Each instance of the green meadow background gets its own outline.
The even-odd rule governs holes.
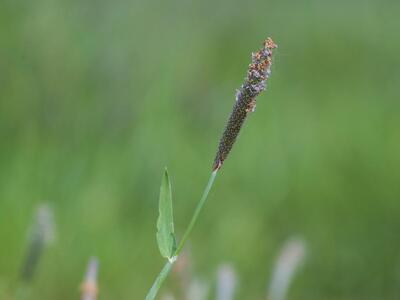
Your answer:
[[[274,261],[284,241],[293,235],[302,236],[307,243],[308,255],[289,292],[289,299],[400,299],[400,72],[400,1],[328,1],[322,0],[284,1],[170,0],[129,1],[1,0],[0,8],[0,299],[12,299],[27,244],[28,229],[37,205],[45,201],[53,208],[56,225],[56,241],[44,252],[30,289],[29,299],[79,299],[79,288],[89,256],[96,255],[100,263],[100,299],[142,299],[164,262],[158,252],[155,236],[159,187],[164,166],[168,167],[172,179],[176,233],[181,237],[208,178],[219,138],[234,101],[235,89],[241,85],[252,52],[258,49],[265,38],[270,35],[279,46],[275,53],[268,90],[259,97],[256,112],[249,117],[234,148],[219,175],[187,248],[197,275],[212,283],[219,263],[232,263],[239,277],[236,299],[264,299]],[[166,283],[164,291],[175,284],[172,276]]]

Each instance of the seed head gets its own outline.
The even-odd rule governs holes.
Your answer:
[[[35,216],[35,220],[29,229],[29,241],[24,259],[22,266],[20,275],[21,279],[25,282],[29,282],[33,279],[35,270],[39,262],[41,256],[46,246],[50,244],[54,239],[54,233],[55,229],[53,218],[53,213],[49,206],[43,204],[37,208]]]
[[[87,268],[86,274],[83,282],[81,286],[81,300],[96,300],[98,291],[97,284],[98,262],[97,258],[92,257],[89,262]]]
[[[240,89],[236,92],[236,100],[222,136],[219,143],[218,149],[212,169],[215,171],[219,169],[228,155],[235,141],[246,118],[249,113],[254,111],[256,106],[256,98],[262,91],[266,89],[266,82],[270,74],[270,68],[272,60],[272,50],[278,46],[268,37],[264,42],[262,48],[257,52],[252,54],[252,62],[249,64],[246,78]]]

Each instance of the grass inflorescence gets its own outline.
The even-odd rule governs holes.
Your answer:
[[[203,193],[196,207],[193,215],[177,247],[175,248],[176,239],[173,226],[172,201],[171,187],[168,174],[166,171],[161,186],[159,205],[159,216],[157,224],[157,240],[161,255],[168,259],[166,263],[152,285],[145,299],[150,300],[155,299],[162,284],[171,270],[173,264],[182,250],[193,228],[206,201],[215,179],[218,172],[230,152],[244,122],[248,114],[254,111],[256,103],[256,98],[260,93],[266,89],[266,81],[270,75],[270,71],[272,60],[272,50],[277,47],[270,37],[264,41],[262,48],[256,52],[252,54],[252,61],[249,65],[245,80],[241,87],[237,92],[234,106],[223,133],[221,137],[209,180]]]

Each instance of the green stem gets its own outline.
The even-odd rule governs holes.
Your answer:
[[[199,202],[197,206],[190,222],[185,232],[184,233],[175,253],[176,257],[181,251],[185,243],[195,224],[207,198],[210,191],[212,187],[217,174],[217,170],[216,170],[211,173],[211,174],[207,185]]]
[[[163,282],[166,278],[172,267],[172,263],[168,261],[160,272],[153,284],[145,299],[146,300],[151,300],[155,299],[156,296],[158,291],[160,288]]]
[[[209,193],[212,187],[217,174],[218,169],[211,173],[209,180],[200,200],[197,205],[193,215],[189,224],[174,254],[174,258],[178,256],[184,246],[186,241],[194,226],[205,203],[207,199]],[[170,260],[165,264],[163,268],[160,272],[153,284],[145,299],[146,300],[154,300],[163,282],[171,270],[173,264],[175,260]]]

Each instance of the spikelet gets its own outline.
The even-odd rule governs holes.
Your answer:
[[[89,260],[86,273],[83,283],[81,285],[81,300],[96,300],[98,291],[97,284],[98,262],[97,258],[93,257]]]
[[[46,204],[42,204],[37,208],[34,221],[31,225],[29,229],[29,238],[25,256],[23,262],[20,273],[20,277],[22,281],[27,283],[31,282],[35,274],[36,268],[45,249],[54,239],[54,235],[55,227],[53,217],[53,213],[50,207]]]
[[[272,50],[277,47],[270,37],[266,39],[263,44],[263,48],[252,54],[252,61],[249,65],[247,75],[244,82],[241,87],[237,92],[236,97],[236,101],[220,141],[217,153],[212,168],[213,171],[217,171],[222,165],[224,161],[227,157],[236,139],[245,120],[249,113],[255,111],[256,102],[256,98],[262,91],[266,89],[266,82],[270,74],[270,68],[272,60]]]
[[[276,259],[268,291],[267,300],[285,300],[291,283],[296,273],[301,265],[304,261],[306,257],[307,251],[307,246],[306,242],[302,238],[296,237],[292,237],[284,244],[277,259]]]

